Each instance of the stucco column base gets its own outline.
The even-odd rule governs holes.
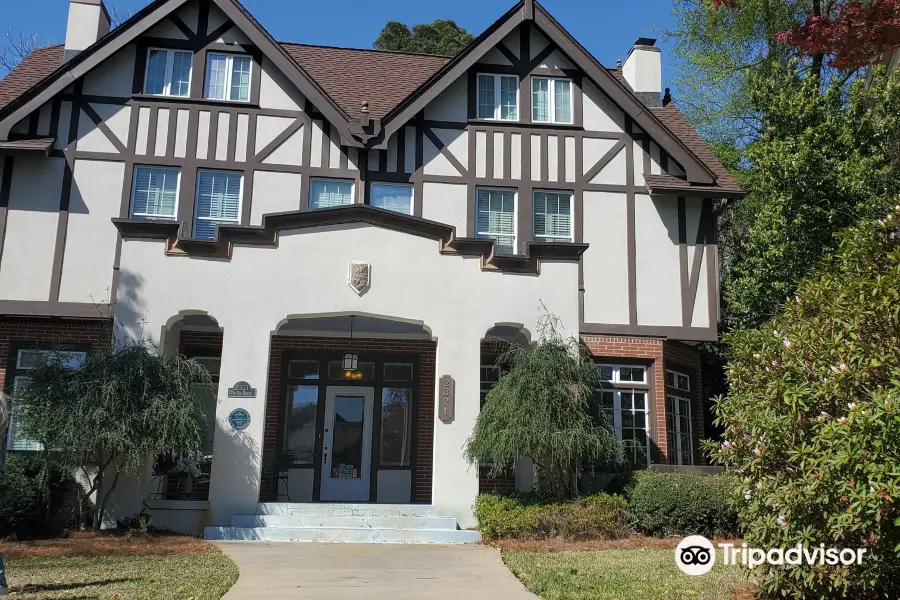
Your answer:
[[[270,331],[236,322],[224,323],[224,336],[216,421],[209,499],[211,525],[229,526],[233,514],[254,513],[259,500],[270,337]],[[228,399],[228,389],[239,381],[246,381],[257,390],[257,398]],[[246,429],[239,431],[232,428],[229,422],[229,414],[240,407],[250,413],[250,423]]]

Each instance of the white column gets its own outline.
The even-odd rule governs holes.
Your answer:
[[[233,514],[254,513],[259,499],[270,342],[270,332],[249,319],[224,323],[224,336],[220,379],[209,499],[211,525],[229,526]],[[257,398],[228,398],[227,390],[239,381],[246,381],[257,390]],[[229,413],[241,407],[250,413],[250,424],[246,429],[239,431],[232,428],[229,422]]]
[[[479,378],[480,356],[480,342],[484,329],[479,334],[473,325],[461,328],[457,322],[457,327],[438,331],[436,387],[433,481],[433,502],[439,515],[455,517],[463,528],[476,525],[473,513],[473,505],[478,493],[478,469],[465,461],[463,454],[464,444],[474,428],[480,409]],[[445,375],[451,375],[455,382],[455,419],[448,425],[439,419],[440,378]]]

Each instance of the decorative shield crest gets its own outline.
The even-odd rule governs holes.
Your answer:
[[[349,264],[348,281],[349,285],[357,294],[362,295],[368,290],[371,284],[371,263],[351,261]]]

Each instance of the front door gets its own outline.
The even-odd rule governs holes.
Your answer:
[[[328,387],[326,393],[323,452],[320,495],[321,501],[344,501],[351,502],[370,501],[370,480],[374,389],[362,387]]]

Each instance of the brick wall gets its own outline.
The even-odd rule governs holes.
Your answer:
[[[383,355],[406,355],[415,354],[419,356],[419,382],[416,426],[415,471],[413,475],[413,498],[415,502],[432,503],[432,487],[436,370],[436,343],[429,340],[401,340],[354,338],[352,342],[346,338],[339,338],[288,336],[273,336],[270,348],[269,371],[264,442],[264,450],[276,450],[281,409],[281,383],[284,353],[293,350],[316,350],[340,352],[352,350],[360,354],[371,353]]]
[[[655,431],[651,432],[653,459],[654,463],[666,464],[668,460],[668,438],[665,396],[666,392],[665,379],[665,368],[673,368],[688,372],[692,379],[692,409],[695,465],[705,464],[699,448],[699,442],[705,435],[703,416],[702,386],[699,351],[695,348],[679,342],[662,340],[657,338],[641,338],[606,336],[582,336],[582,341],[598,362],[608,360],[614,362],[618,359],[628,359],[642,362],[650,366],[651,394],[654,405],[652,423]]]
[[[179,353],[188,356],[216,356],[221,357],[223,341],[223,332],[219,331],[195,331],[188,330],[180,332],[179,345]]]
[[[80,321],[69,321],[45,319],[34,319],[7,317],[0,317],[0,390],[6,390],[7,382],[6,371],[14,365],[15,357],[11,353],[23,343],[36,344],[50,349],[63,346],[86,347],[91,354],[109,349],[112,341],[112,327],[110,321],[101,319]]]

